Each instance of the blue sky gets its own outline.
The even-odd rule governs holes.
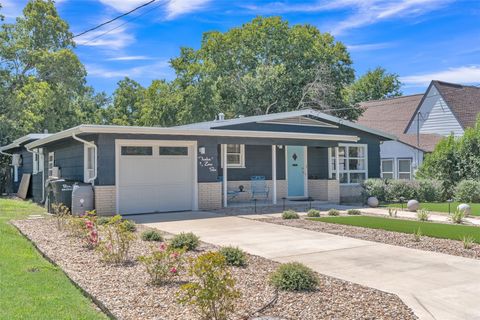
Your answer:
[[[324,32],[329,32],[348,47],[358,76],[370,69],[381,66],[400,75],[404,85],[402,89],[405,94],[422,92],[431,79],[480,85],[480,0],[453,1],[449,0],[359,0],[263,1],[247,0],[239,1],[219,0],[157,0],[156,2],[124,19],[77,39],[78,43],[76,51],[88,72],[88,82],[97,90],[103,90],[110,94],[114,89],[117,81],[128,76],[147,86],[154,79],[172,79],[174,74],[168,63],[169,59],[178,55],[180,46],[199,48],[202,32],[213,30],[225,31],[232,27],[239,26],[259,15],[269,16],[276,15],[282,16],[292,24],[312,24]],[[57,0],[57,7],[61,15],[70,25],[73,33],[78,33],[140,5],[148,0]],[[20,13],[26,0],[0,0],[3,7],[2,12],[10,22]]]

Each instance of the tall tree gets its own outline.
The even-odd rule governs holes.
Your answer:
[[[279,17],[263,18],[259,17],[239,28],[234,28],[224,33],[218,32],[204,33],[200,49],[182,48],[180,56],[170,61],[177,74],[176,83],[184,94],[182,101],[185,115],[191,115],[182,119],[183,123],[213,118],[219,110],[230,116],[260,114],[293,110],[298,108],[305,86],[315,81],[319,65],[327,65],[331,73],[327,85],[332,87],[332,93],[338,99],[331,99],[330,109],[342,109],[341,116],[352,118],[341,98],[343,89],[354,81],[354,74],[350,57],[345,46],[327,33],[321,33],[317,28],[310,25],[299,25],[291,26]]]
[[[398,96],[402,95],[401,90],[400,92],[401,83],[397,74],[387,72],[383,67],[379,67],[368,71],[345,90],[345,96],[347,103],[353,105],[360,102],[372,100],[376,100]]]
[[[113,94],[113,103],[106,109],[106,122],[111,124],[120,125],[137,125],[140,117],[140,109],[143,102],[145,89],[137,82],[127,77],[117,83],[117,88]]]

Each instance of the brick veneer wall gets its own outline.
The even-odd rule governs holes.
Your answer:
[[[222,182],[208,182],[206,183],[198,183],[198,205],[200,210],[209,210],[218,209],[222,208]]]
[[[115,215],[116,211],[116,188],[113,184],[113,186],[94,186],[95,194],[94,193],[95,200],[95,210],[98,215]]]

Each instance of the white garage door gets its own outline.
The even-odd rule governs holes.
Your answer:
[[[118,160],[117,179],[118,213],[124,214],[162,212],[190,210],[194,209],[195,204],[194,193],[194,187],[196,183],[194,165],[194,142],[184,142],[159,141],[151,142],[117,142],[117,154]]]

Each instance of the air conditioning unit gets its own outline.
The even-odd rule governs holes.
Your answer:
[[[22,166],[23,160],[21,154],[13,154],[12,157],[12,166],[18,166],[16,167]]]
[[[58,167],[52,167],[51,169],[51,173],[50,177],[59,178],[61,177],[60,172],[60,168]]]

